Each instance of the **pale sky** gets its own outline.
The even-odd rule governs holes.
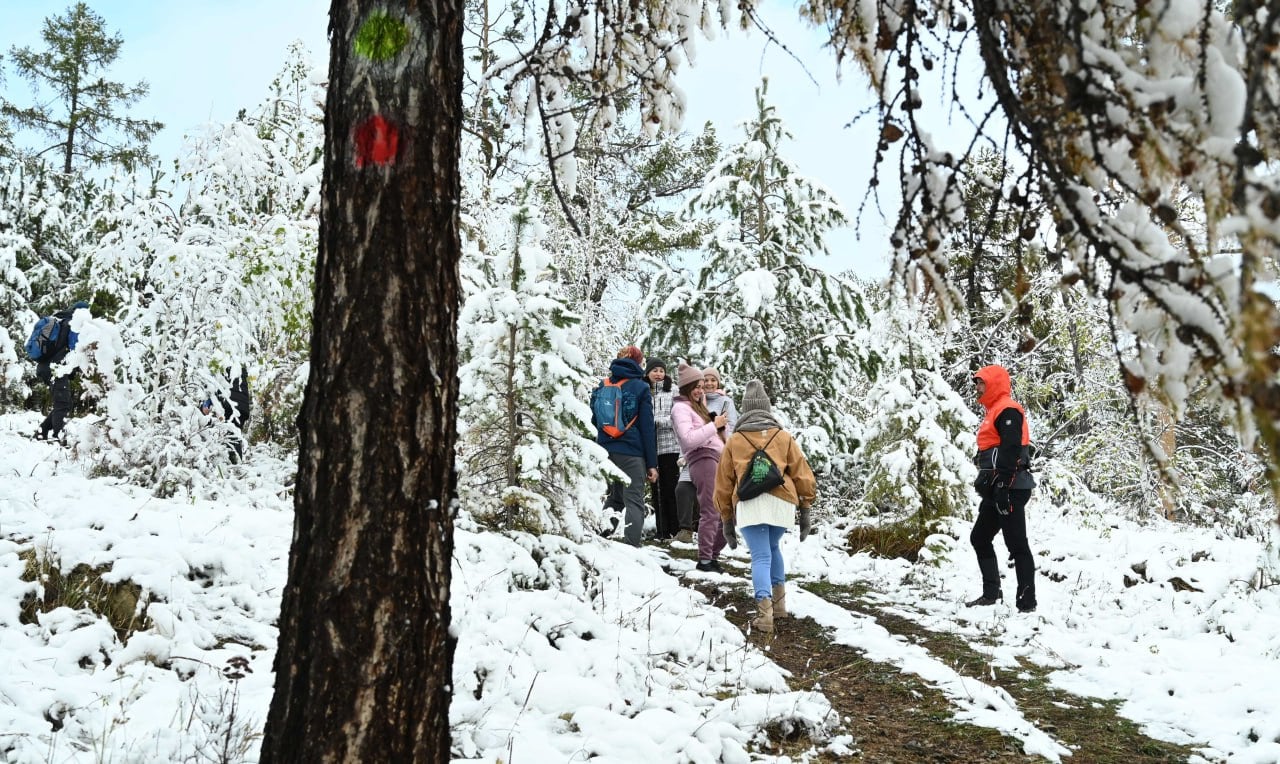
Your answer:
[[[327,60],[328,0],[206,0],[164,3],[139,0],[92,0],[87,4],[124,38],[123,54],[110,71],[112,78],[129,84],[146,79],[152,92],[135,114],[165,122],[166,128],[151,147],[165,161],[176,156],[185,132],[194,131],[209,122],[226,122],[264,98],[270,80],[283,64],[286,47],[294,40],[302,40],[318,64]],[[871,102],[860,73],[846,71],[844,84],[836,83],[834,55],[820,48],[818,34],[804,30],[792,9],[770,2],[765,11],[777,34],[801,58],[802,64],[757,33],[749,35],[737,29],[721,33],[715,41],[697,40],[697,65],[682,72],[679,81],[689,100],[684,128],[695,132],[706,120],[715,123],[723,144],[741,139],[739,124],[754,114],[754,90],[763,74],[770,77],[769,95],[795,139],[782,152],[806,175],[829,187],[853,218],[868,183],[876,129],[869,120],[850,130],[842,126]],[[864,215],[862,240],[856,240],[851,230],[838,232],[829,239],[834,257],[821,264],[839,271],[848,267],[869,278],[888,273],[887,227],[873,210]],[[39,34],[43,18],[65,12],[72,0],[0,0],[0,51],[6,58],[11,45],[42,46]],[[6,92],[25,95],[26,84],[16,80],[8,63],[4,65]],[[897,202],[892,198],[884,200],[889,213]]]

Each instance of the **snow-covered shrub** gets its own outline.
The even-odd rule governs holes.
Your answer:
[[[83,448],[107,471],[150,486],[166,494],[198,486],[204,473],[224,471],[233,454],[228,443],[238,437],[232,424],[198,413],[201,401],[229,398],[230,380],[247,371],[251,396],[260,382],[269,385],[267,431],[287,442],[301,397],[296,381],[309,353],[323,128],[320,109],[322,89],[303,50],[296,45],[264,104],[233,122],[192,140],[179,168],[188,191],[185,201],[175,209],[159,197],[125,203],[89,261],[91,285],[115,307],[112,317],[120,328],[115,394],[104,399],[107,428],[86,441]]]
[[[875,402],[863,426],[864,438],[857,455],[866,463],[867,473],[863,503],[877,512],[912,516],[926,533],[936,519],[967,514],[975,499],[972,484],[978,473],[971,459],[972,434],[979,421],[941,375],[926,369],[904,369],[883,375],[868,391],[868,399]]]

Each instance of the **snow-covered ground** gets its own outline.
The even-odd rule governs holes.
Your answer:
[[[111,479],[93,478],[60,447],[29,441],[33,415],[0,416],[0,735],[0,762],[177,761],[240,747],[245,760],[256,760],[260,727],[271,697],[275,631],[291,533],[291,499],[281,487],[292,466],[258,451],[216,501],[162,500]],[[957,718],[1004,731],[1047,760],[1070,760],[1065,746],[1024,716],[998,684],[1022,660],[1053,667],[1052,682],[1082,696],[1124,699],[1120,710],[1152,736],[1193,746],[1209,761],[1280,762],[1280,714],[1273,709],[1274,688],[1280,685],[1280,584],[1258,572],[1280,568],[1261,543],[1222,538],[1209,531],[1161,524],[1144,527],[1036,499],[1030,514],[1031,539],[1040,569],[1038,612],[1027,617],[1007,606],[972,610],[957,605],[979,586],[964,522],[936,567],[843,554],[834,528],[820,528],[804,545],[788,535],[783,549],[793,575],[871,585],[884,607],[933,629],[969,637],[993,662],[985,683],[959,675],[923,648],[895,638],[874,621],[797,590],[788,601],[793,611],[831,627],[835,639],[934,683],[953,700]],[[603,539],[577,545],[555,538],[506,537],[461,522],[457,531],[453,591],[457,652],[451,717],[457,762],[749,762],[752,737],[799,724],[829,752],[847,751],[852,739],[820,693],[790,691],[787,676],[700,596],[665,571],[691,568],[656,546],[636,550]],[[57,560],[63,569],[111,564],[111,576],[139,583],[153,600],[146,612],[154,625],[122,645],[106,622],[66,608],[41,615],[37,624],[19,623],[20,602],[34,587],[20,578],[33,548],[39,560]],[[1175,576],[1200,592],[1169,584]]]

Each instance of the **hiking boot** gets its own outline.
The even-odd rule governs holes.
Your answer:
[[[599,530],[599,534],[601,537],[608,538],[612,536],[616,531],[619,525],[619,516],[615,514],[607,519],[608,524]]]
[[[1020,605],[1016,607],[1019,613],[1036,613],[1036,607],[1035,603],[1030,605]]]
[[[676,535],[675,540],[680,543],[691,544],[695,541],[694,536],[692,531],[687,529],[683,529]]]
[[[786,608],[786,595],[785,584],[778,584],[772,586],[773,614],[773,618],[786,618],[790,615]]]
[[[985,606],[990,606],[998,604],[1002,601],[1002,597],[998,595],[993,597],[984,595],[965,603],[966,607]]]
[[[703,572],[723,573],[724,571],[717,561],[713,560],[709,561],[701,561],[697,563],[696,570]]]
[[[757,601],[758,615],[751,620],[750,624],[753,629],[762,633],[769,634],[773,633],[774,629],[774,602],[769,598],[764,598]]]

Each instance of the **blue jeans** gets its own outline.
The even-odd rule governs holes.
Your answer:
[[[787,530],[782,527],[764,524],[755,524],[738,529],[746,542],[751,556],[752,581],[756,600],[772,597],[772,586],[783,584],[785,580],[785,567],[778,543]]]

